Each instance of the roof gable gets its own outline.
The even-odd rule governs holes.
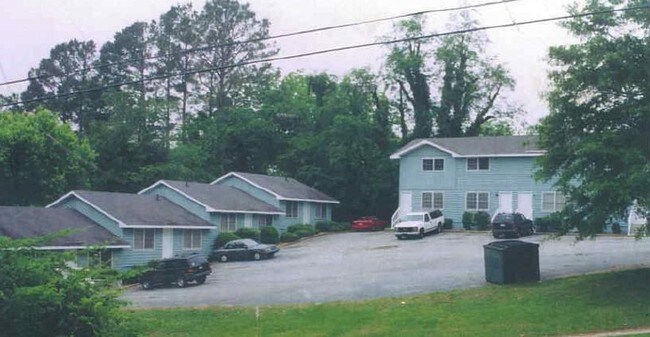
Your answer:
[[[323,193],[292,178],[239,172],[231,172],[210,183],[214,185],[225,179],[232,177],[236,177],[248,183],[273,195],[279,200],[300,201],[338,204],[339,201]]]
[[[391,159],[398,159],[412,151],[422,146],[431,146],[450,154],[453,157],[463,158],[466,157],[534,157],[543,155],[545,151],[537,146],[537,136],[493,136],[489,137],[467,137],[445,138],[430,138],[413,140],[390,156]]]
[[[157,195],[143,195],[124,193],[108,192],[86,191],[72,191],[48,206],[49,207],[55,205],[68,198],[73,197],[82,201],[118,222],[119,226],[125,228],[213,228],[212,224],[196,216],[165,198]]]
[[[46,243],[44,247],[54,247],[61,249],[80,248],[90,246],[105,246],[109,248],[129,248],[128,243],[91,220],[76,210],[65,208],[12,207],[6,206],[0,206],[0,236],[5,236],[15,239],[34,238],[52,234],[64,230],[72,230],[72,233],[55,239],[51,242]]]
[[[233,187],[220,185],[214,185],[202,183],[167,180],[161,180],[153,186],[164,185],[193,201],[205,207],[207,212],[253,213],[264,214],[273,214],[284,215],[285,213],[276,207],[256,198],[248,193]]]

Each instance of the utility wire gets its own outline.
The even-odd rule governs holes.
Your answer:
[[[160,75],[138,80],[116,83],[89,89],[76,91],[64,94],[47,96],[33,99],[2,104],[0,107],[10,106],[47,100],[60,98],[112,88],[164,79],[171,77],[191,75],[196,74],[232,68],[254,64],[293,59],[348,50],[381,45],[388,45],[397,43],[414,41],[439,37],[483,31],[494,29],[535,24],[590,16],[609,13],[633,11],[644,9],[650,9],[650,6],[634,6],[625,8],[596,11],[584,13],[553,17],[503,24],[471,28],[467,29],[424,35],[413,37],[377,42],[353,45],[280,57],[274,57],[242,62],[230,65],[192,70],[180,73]]]
[[[63,76],[67,76],[79,73],[90,71],[94,69],[100,69],[118,65],[130,64],[133,62],[155,59],[166,57],[183,55],[200,51],[206,51],[218,48],[233,46],[289,37],[356,26],[399,19],[418,15],[454,11],[478,8],[507,3],[520,1],[522,0],[497,0],[476,4],[447,8],[426,10],[404,14],[343,24],[322,27],[303,30],[260,38],[209,45],[187,49],[182,51],[170,53],[165,53],[139,58],[133,58],[116,62],[93,65],[75,70],[67,73],[54,75],[50,74],[46,74],[3,82],[0,85],[1,86],[16,84],[32,80]]]

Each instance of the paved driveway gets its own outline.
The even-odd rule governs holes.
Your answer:
[[[483,245],[495,240],[488,234],[448,233],[430,235],[421,240],[398,241],[390,232],[343,233],[320,236],[283,248],[274,259],[252,262],[213,263],[213,273],[204,285],[179,289],[171,287],[147,291],[135,286],[123,295],[135,307],[157,307],[223,305],[259,305],[285,303],[320,302],[397,296],[480,286],[485,285],[483,255]],[[545,236],[537,235],[522,240],[540,243],[540,266],[542,280],[577,274],[650,265],[650,239],[638,240],[627,237],[605,237],[579,242],[572,237],[564,237],[559,240],[547,240]]]

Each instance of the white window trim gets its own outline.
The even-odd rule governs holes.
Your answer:
[[[420,206],[423,211],[426,209],[435,210],[444,210],[445,202],[445,192],[443,191],[422,191],[421,193]],[[434,194],[435,194],[439,192],[442,196],[442,206],[444,207],[439,208],[435,208],[434,205],[435,204],[434,199]],[[431,193],[432,196],[431,201],[431,208],[425,208],[423,202],[425,193]]]
[[[155,240],[156,235],[155,234],[155,229],[141,228],[143,229],[136,228],[134,229],[133,230],[133,248],[131,248],[135,251],[151,251],[155,250],[156,245]],[[143,235],[143,237],[142,244],[143,248],[140,248],[136,246],[136,234],[135,236],[136,231],[142,231]],[[152,243],[152,248],[144,248],[146,241],[146,234],[148,231],[152,233],[153,238]]]
[[[327,208],[326,204],[324,204],[316,203],[315,206],[314,215],[315,219],[319,220],[323,220],[327,218]],[[319,211],[320,209],[320,213]]]
[[[466,193],[465,191],[464,207],[466,211],[489,211],[490,207],[490,193],[486,191],[467,191]],[[476,204],[477,208],[476,209],[472,209],[468,208],[467,201],[467,197],[469,193],[473,193],[477,194],[476,199]],[[483,209],[479,207],[479,198],[478,194],[482,194],[480,193],[487,194],[487,208]]]
[[[422,157],[420,161],[420,168],[421,172],[445,172],[446,168],[446,161],[444,157]],[[424,170],[424,160],[432,160],[432,170]],[[435,161],[438,160],[442,160],[443,162],[443,169],[441,170],[435,170]]]
[[[189,251],[192,250],[201,250],[203,247],[203,234],[201,230],[197,229],[188,229],[183,231],[183,250]],[[189,233],[190,237],[190,241],[191,246],[193,242],[193,234],[192,236],[193,231],[197,231],[199,233],[199,237],[198,241],[199,245],[195,248],[191,247],[185,247],[185,236]]]
[[[541,193],[541,203],[540,208],[542,212],[549,212],[551,213],[556,212],[562,210],[557,208],[557,195],[563,193],[556,191],[545,191]],[[552,209],[546,209],[544,208],[545,200],[545,194],[553,194],[553,196]],[[566,196],[565,198],[565,204],[566,202]]]
[[[285,212],[285,213],[285,215],[287,218],[296,219],[299,217],[299,202],[297,201],[285,201],[285,211],[288,207],[289,209],[289,205],[294,204],[296,205],[295,209],[296,211],[295,215],[288,215],[290,214]],[[293,207],[291,207],[292,209],[293,211]]]
[[[235,232],[237,229],[237,214],[235,213],[223,213],[220,215],[219,230],[222,232]],[[234,230],[231,230],[229,221],[227,224],[227,231],[222,230],[223,220],[224,222],[224,216],[227,216],[228,218],[233,217],[234,219]]]
[[[466,162],[465,166],[466,172],[490,172],[492,168],[492,162],[491,157],[468,157],[467,159],[466,157]],[[486,170],[484,169],[480,169],[480,162],[479,164],[480,159],[484,158],[488,160],[488,169]],[[477,169],[473,170],[469,170],[469,160],[472,159],[476,159],[477,161]]]

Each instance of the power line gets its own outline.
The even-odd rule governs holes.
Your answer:
[[[143,61],[165,57],[175,56],[187,54],[219,48],[259,42],[276,39],[338,29],[345,28],[374,23],[399,19],[418,15],[445,12],[462,10],[478,8],[507,3],[520,1],[522,0],[497,0],[478,4],[439,9],[424,10],[410,13],[393,16],[367,20],[303,30],[260,38],[210,45],[187,49],[182,51],[170,53],[165,53],[139,58],[134,58],[116,62],[93,65],[75,70],[70,72],[56,75],[48,74],[41,75],[8,81],[0,83],[0,86],[11,85],[38,79],[43,79],[53,77],[62,77],[84,72],[90,71],[94,69],[100,69],[120,65],[129,64],[132,62]]]
[[[191,75],[219,70],[228,69],[247,65],[293,59],[336,52],[354,49],[371,47],[381,45],[387,45],[453,35],[464,34],[481,31],[550,22],[610,13],[632,11],[643,9],[650,9],[650,6],[635,6],[626,8],[597,11],[539,19],[496,25],[477,27],[440,33],[424,35],[414,37],[346,46],[335,48],[304,53],[286,56],[261,59],[248,61],[230,65],[192,70],[180,73],[160,75],[138,80],[116,83],[89,89],[76,91],[64,94],[47,96],[33,99],[2,104],[0,107],[12,106],[20,104],[31,103],[53,99],[64,98],[75,95],[99,91],[106,89],[147,82],[164,79],[171,77]]]

